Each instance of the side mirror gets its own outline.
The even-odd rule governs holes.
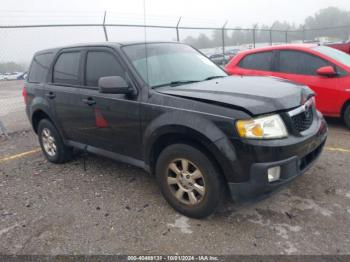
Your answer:
[[[317,70],[317,74],[321,76],[332,77],[336,76],[337,74],[333,67],[331,66],[326,66],[322,67]]]
[[[99,90],[100,93],[119,94],[127,94],[131,92],[131,89],[126,81],[120,76],[105,76],[107,77],[103,77],[99,78],[98,82]]]

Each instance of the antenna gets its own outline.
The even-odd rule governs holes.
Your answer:
[[[145,40],[144,44],[145,48],[145,57],[146,61],[145,59],[146,65],[146,81],[148,85],[149,83],[149,77],[148,73],[149,75],[148,68],[148,61],[147,44],[147,35],[146,18],[146,0],[143,0],[144,10],[144,40]]]

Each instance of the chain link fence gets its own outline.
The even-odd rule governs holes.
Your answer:
[[[76,43],[89,42],[114,41],[118,42],[131,41],[178,41],[188,43],[199,49],[208,56],[221,53],[224,57],[227,52],[234,52],[241,50],[264,46],[288,43],[296,43],[326,41],[348,41],[350,33],[350,26],[343,26],[332,28],[320,28],[297,30],[279,30],[271,28],[250,28],[246,29],[234,28],[228,28],[225,24],[220,27],[188,27],[181,25],[180,17],[173,26],[130,24],[118,24],[106,23],[106,16],[103,16],[102,23],[86,24],[53,24],[0,26],[0,134],[4,134],[29,129],[30,127],[24,112],[24,105],[21,95],[23,84],[23,73],[27,71],[32,56],[35,51],[43,49]]]

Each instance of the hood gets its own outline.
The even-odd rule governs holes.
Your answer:
[[[313,93],[308,87],[290,82],[282,79],[270,77],[261,77],[249,76],[245,77],[239,76],[231,76],[222,78],[190,84],[172,87],[167,87],[157,88],[157,91],[164,94],[177,96],[206,102],[219,104],[234,108],[239,108],[253,115],[259,115],[283,110],[287,110],[299,106],[305,102]]]

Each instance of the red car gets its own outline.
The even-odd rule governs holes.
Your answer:
[[[339,43],[331,44],[327,44],[327,46],[340,50],[346,53],[350,54],[350,42],[346,43]]]
[[[334,117],[342,117],[350,129],[350,55],[333,48],[324,46],[304,44],[292,45],[272,46],[245,51],[239,53],[226,65],[225,70],[232,75],[247,75],[270,76],[282,78],[308,86],[316,93],[316,101],[318,110],[327,116]]]

